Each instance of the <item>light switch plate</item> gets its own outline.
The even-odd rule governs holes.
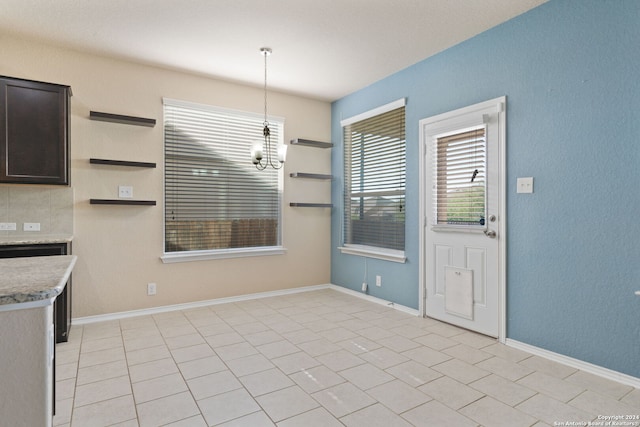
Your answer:
[[[533,177],[523,177],[521,178],[517,178],[517,193],[533,193]]]
[[[133,187],[131,186],[120,186],[118,187],[119,191],[119,198],[133,198]]]

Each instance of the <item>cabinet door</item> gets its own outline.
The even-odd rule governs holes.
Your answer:
[[[0,82],[0,149],[0,182],[38,184],[68,184],[68,126],[69,88],[65,86],[1,77]]]

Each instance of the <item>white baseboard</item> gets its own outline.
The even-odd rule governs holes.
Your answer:
[[[390,307],[409,314],[419,316],[419,311],[408,307],[354,291],[343,287],[331,284],[318,285],[295,288],[257,293],[207,300],[164,306],[92,316],[80,317],[72,319],[72,324],[81,325],[128,318],[162,313],[180,310],[185,310],[215,305],[229,303],[279,296],[288,295],[325,289],[330,289],[341,292],[379,304]]]
[[[419,316],[420,314],[418,310],[395,303],[385,300],[369,295],[346,288],[338,285],[330,284],[328,288],[351,295],[371,302],[389,307],[412,315]]]
[[[118,320],[128,318],[162,313],[180,310],[185,310],[215,305],[229,303],[279,296],[288,295],[325,289],[330,289],[341,292],[379,304],[390,307],[409,314],[419,316],[419,311],[408,307],[354,291],[343,287],[331,284],[318,285],[295,288],[236,296],[171,305],[128,311],[119,312],[100,315],[72,318],[72,324],[78,325],[82,325],[100,322]]]
[[[506,339],[506,345],[565,365],[614,381],[640,389],[640,378],[635,377],[612,370],[570,357],[527,344],[511,339]]]
[[[72,324],[79,325],[116,320],[133,317],[149,315],[181,310],[185,310],[221,304],[245,301],[278,296],[289,295],[306,292],[328,289],[334,285],[325,284],[272,291],[229,297],[171,305],[128,311],[112,313],[100,315],[72,318]]]

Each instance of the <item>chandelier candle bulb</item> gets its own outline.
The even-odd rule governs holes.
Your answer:
[[[283,144],[278,147],[278,160],[281,162],[279,163],[283,163],[286,161],[286,157],[288,146]]]
[[[257,164],[262,160],[263,156],[263,146],[261,141],[255,141],[252,146],[251,151],[251,156],[253,164]]]

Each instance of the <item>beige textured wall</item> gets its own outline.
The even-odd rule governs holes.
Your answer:
[[[166,97],[247,111],[261,112],[263,108],[262,89],[144,65],[76,52],[0,35],[0,74],[9,76],[71,85],[73,93],[71,104],[71,177],[75,195],[73,252],[79,257],[73,273],[73,317],[80,317],[261,292],[328,283],[330,279],[330,213],[328,209],[290,208],[289,201],[330,201],[330,183],[289,179],[289,171],[330,173],[330,151],[304,147],[290,147],[285,170],[283,220],[283,242],[287,251],[286,255],[164,264],[160,260],[163,244],[163,152],[162,97]],[[269,92],[269,114],[285,117],[285,141],[298,137],[329,141],[330,135],[330,103],[279,93]],[[158,200],[156,207],[112,206],[89,205],[89,198],[117,198],[117,185],[133,185],[135,198]],[[90,110],[154,118],[159,124],[151,128],[90,121],[88,117]],[[148,169],[108,167],[88,164],[91,157],[156,162],[159,168]],[[157,283],[157,296],[146,296],[146,287],[149,282]],[[256,73],[261,73],[261,62],[257,61]]]

